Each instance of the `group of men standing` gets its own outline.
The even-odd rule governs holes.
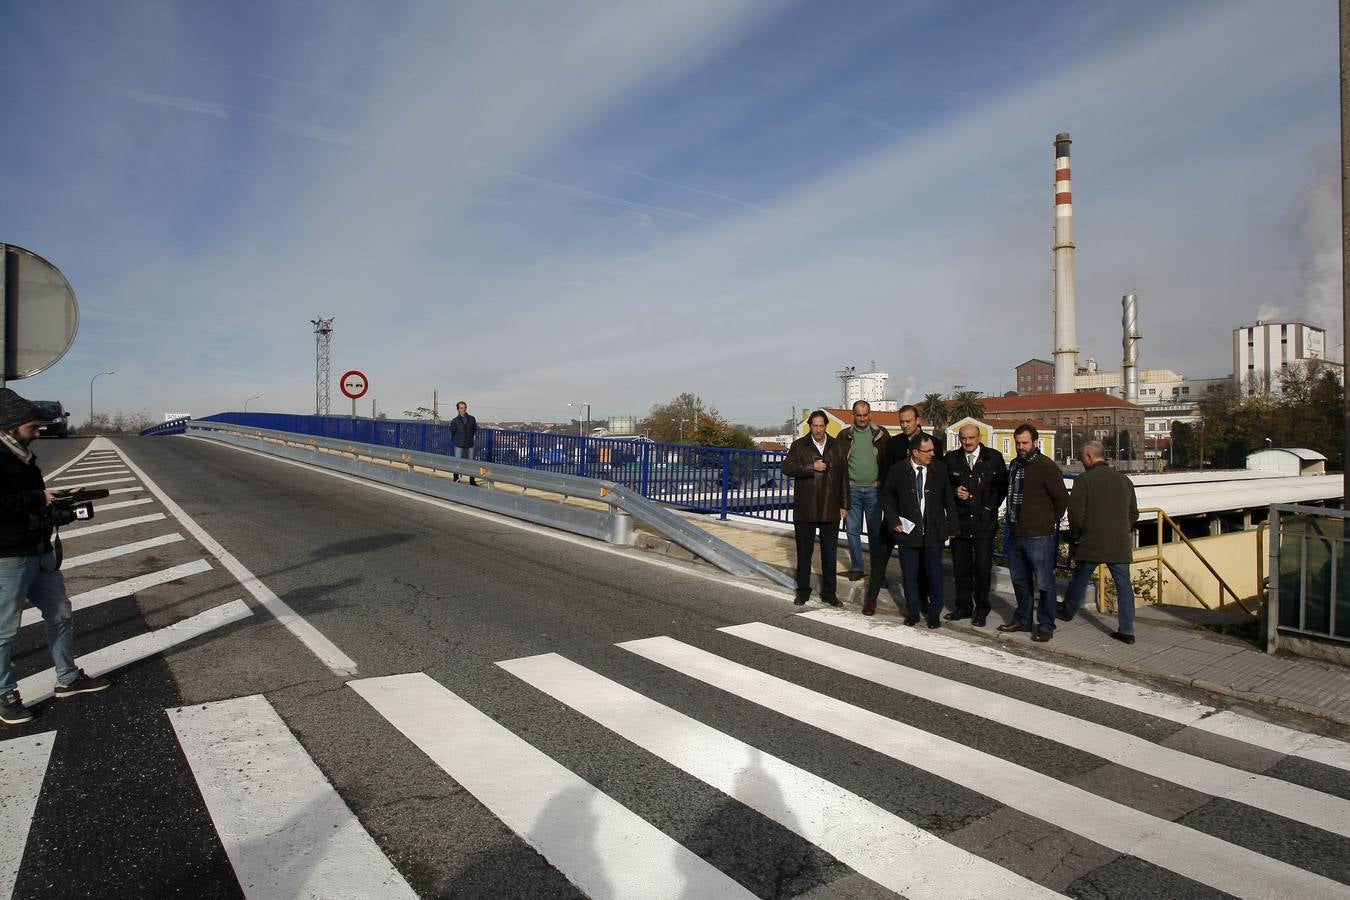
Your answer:
[[[1082,446],[1080,456],[1085,468],[1070,497],[1059,466],[1039,451],[1036,427],[1026,422],[1013,433],[1017,457],[1008,465],[1000,452],[981,444],[979,428],[969,423],[959,430],[960,447],[945,453],[943,437],[923,432],[916,407],[907,404],[899,412],[901,433],[893,436],[871,421],[870,404],[860,400],[853,405],[853,424],[832,438],[827,432],[828,416],[820,409],[809,416],[810,433],[793,442],[784,463],[784,474],[794,479],[794,526],[797,554],[795,603],[804,604],[810,596],[812,548],[821,547],[820,600],[838,607],[836,564],[840,527],[845,529],[850,559],[849,580],[864,578],[862,533],[868,534],[869,556],[863,615],[873,616],[891,555],[900,556],[906,625],[939,628],[942,620],[970,619],[973,626],[984,627],[989,613],[994,547],[1004,501],[1009,530],[1005,549],[1017,604],[1013,619],[997,627],[1000,632],[1030,631],[1035,642],[1051,640],[1057,620],[1071,620],[1080,608],[1090,579],[1099,564],[1107,564],[1117,589],[1120,625],[1111,637],[1133,644],[1134,598],[1129,576],[1133,524],[1139,515],[1132,482],[1106,465],[1103,444],[1092,440]],[[1058,524],[1067,509],[1077,565],[1063,602],[1058,602],[1054,572],[1058,553]],[[942,550],[950,542],[956,591],[951,610],[943,616]]]

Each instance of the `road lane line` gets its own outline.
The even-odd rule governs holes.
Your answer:
[[[13,893],[42,784],[49,762],[56,735],[55,731],[0,741],[0,771],[5,774],[0,780],[0,833],[4,839],[0,841],[0,897],[10,897]]]
[[[1054,897],[1055,892],[944,841],[855,794],[624,687],[555,653],[496,663],[503,669],[676,767],[732,797],[832,854],[835,858],[874,881],[913,900],[961,897]]]
[[[112,495],[143,492],[145,489],[139,485],[135,487],[117,488],[109,490],[109,494]],[[102,508],[115,508],[113,505],[101,506],[96,505],[96,510]]]
[[[165,515],[161,513],[154,513],[119,520],[71,529],[61,530],[60,535],[63,541],[78,537],[105,532],[118,529],[165,519]]]
[[[1146,861],[1240,898],[1309,897],[1332,896],[1346,888],[1330,879],[1114,801],[1036,771],[669,638],[659,637],[621,643],[617,646],[755,704],[897,760],[1120,853]]]
[[[896,623],[878,622],[846,612],[821,610],[798,614],[804,618],[992,671],[1021,678],[1288,755],[1294,755],[1350,771],[1350,743],[1277,725],[1139,686],[1080,671],[1051,662],[1023,657],[1003,650],[929,632],[921,635]]]
[[[297,614],[269,588],[201,527],[131,460],[122,454],[123,459],[144,485],[196,540],[221,563],[261,605],[339,677],[350,678],[357,674],[356,663],[313,625]]]
[[[144,659],[228,624],[248,617],[253,614],[245,602],[237,599],[175,623],[99,649],[79,657],[78,662],[88,676],[95,677]],[[56,681],[54,667],[20,680],[19,690],[26,703],[38,703],[53,697]]]
[[[138,500],[121,501],[110,503],[95,503],[94,509],[96,513],[135,506],[149,504],[155,501],[151,498],[136,499]]]
[[[1080,750],[1121,766],[1210,795],[1238,802],[1350,838],[1350,801],[1272,777],[1231,767],[1163,746],[1122,731],[1022,701],[1009,696],[948,679],[759,622],[717,629],[730,635],[841,672]]]
[[[257,695],[166,711],[215,827],[246,898],[314,897],[335,898],[417,898],[411,889],[264,697]]]
[[[124,477],[106,478],[95,480],[82,482],[75,484],[66,484],[60,485],[60,490],[75,490],[97,486],[130,482],[136,480],[133,476]]]
[[[80,478],[92,476],[99,477],[110,475],[130,474],[123,464],[92,467],[76,467],[69,470],[70,474],[51,477],[50,481],[76,480]]]
[[[131,595],[143,590],[211,570],[211,566],[206,560],[199,560],[105,585],[105,586],[70,596],[72,612]],[[23,610],[21,627],[41,622],[41,612],[34,607]]]
[[[177,533],[173,533],[86,554],[66,558],[61,567],[62,571],[134,553],[159,546],[184,541],[183,535]]]
[[[754,898],[752,893],[642,818],[478,710],[423,673],[349,681],[351,687],[450,776],[588,896],[598,898]]]

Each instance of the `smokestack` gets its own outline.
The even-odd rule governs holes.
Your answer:
[[[1142,336],[1138,329],[1137,295],[1131,293],[1123,296],[1122,301],[1123,348],[1124,352],[1122,369],[1123,375],[1123,396],[1129,402],[1138,403],[1138,342]]]
[[[1057,394],[1074,392],[1078,358],[1073,258],[1071,177],[1070,168],[1070,134],[1061,132],[1055,138],[1054,236],[1053,249],[1055,282],[1053,315],[1054,359],[1054,389]]]

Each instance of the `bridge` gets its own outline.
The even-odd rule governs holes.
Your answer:
[[[302,455],[197,433],[42,442],[36,447],[50,484],[106,487],[93,521],[64,529],[65,578],[75,605],[81,665],[117,678],[107,693],[45,702],[35,723],[0,733],[0,811],[9,839],[0,850],[0,894],[105,896],[622,897],[1276,896],[1350,897],[1350,688],[1343,670],[1141,621],[1136,647],[1112,646],[1095,618],[1067,624],[1045,648],[960,627],[919,633],[890,616],[791,605],[791,592],[770,578],[519,519],[464,499],[469,486],[446,481],[437,494]],[[518,447],[496,438],[484,478],[503,465],[498,449],[553,475],[596,474],[616,486],[686,479],[672,507],[738,497],[770,548],[782,489],[771,459],[711,478],[708,458],[662,459],[658,448],[634,448],[632,459],[582,443]],[[51,693],[50,663],[36,617],[24,615],[16,660],[26,700]],[[300,433],[295,423],[236,420],[235,425]],[[565,501],[608,516],[611,496]],[[405,448],[409,473],[435,444]]]

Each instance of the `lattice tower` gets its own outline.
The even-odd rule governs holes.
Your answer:
[[[316,415],[330,415],[330,378],[331,374],[330,351],[333,318],[317,318],[310,323],[314,326],[314,332],[316,339],[316,360],[315,405]]]

